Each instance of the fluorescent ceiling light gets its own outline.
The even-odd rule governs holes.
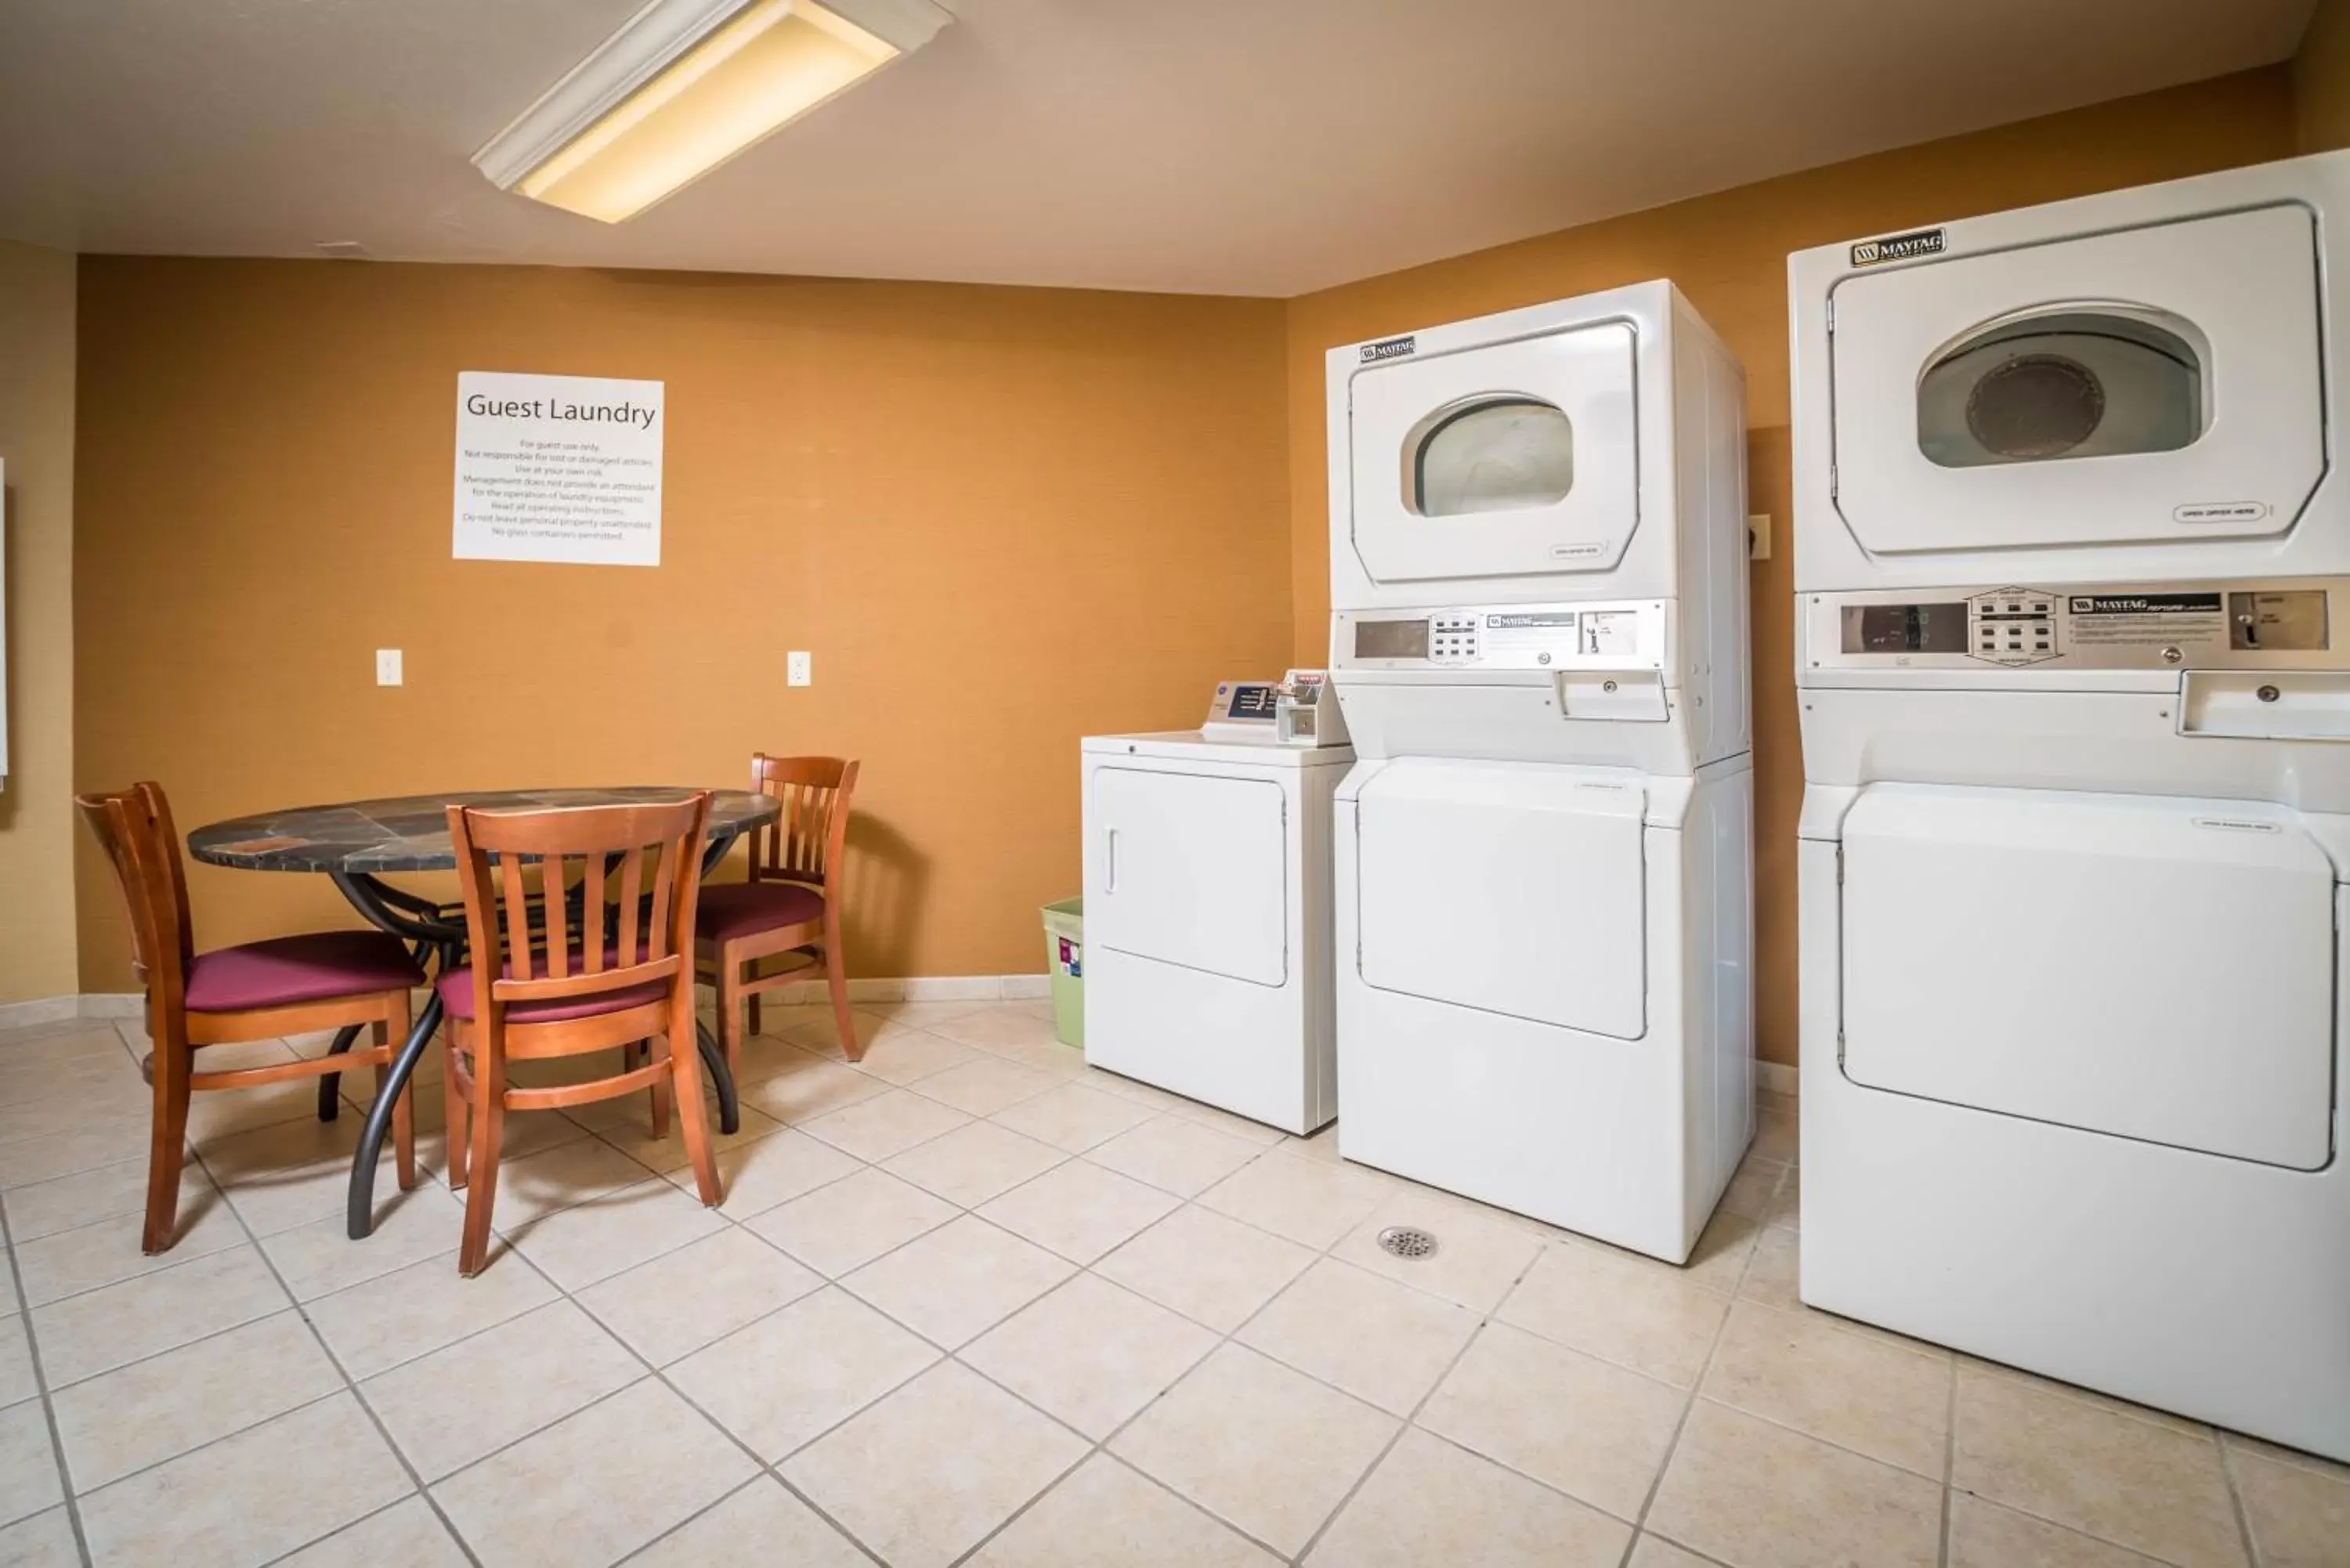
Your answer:
[[[930,38],[952,17],[925,0],[653,0],[473,157],[476,166],[500,188],[608,223],[619,223],[663,199]]]

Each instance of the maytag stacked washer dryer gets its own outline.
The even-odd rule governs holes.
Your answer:
[[[1676,1262],[1688,1255],[1751,1136],[1751,826],[1742,372],[1733,358],[1669,283],[1657,282],[1340,348],[1328,358],[1334,677],[1359,761],[1339,789],[1336,821],[1339,1135],[1346,1157]]]
[[[2341,1159],[2343,878],[2350,843],[2350,483],[2330,466],[2338,445],[2345,317],[2326,282],[2350,262],[2350,157],[2294,161],[1804,252],[1790,261],[1795,381],[1797,659],[1807,785],[1801,831],[1803,1298],[1817,1306],[2161,1407],[2350,1459],[2350,1174]]]

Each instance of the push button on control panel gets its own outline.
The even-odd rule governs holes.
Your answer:
[[[1479,617],[1473,614],[1449,614],[1430,617],[1430,655],[1432,662],[1455,664],[1474,661],[1478,656]]]
[[[2010,588],[1975,597],[1967,603],[1970,625],[1968,651],[1977,659],[2009,666],[2027,665],[2054,658],[2056,609],[2054,595],[2034,590]]]

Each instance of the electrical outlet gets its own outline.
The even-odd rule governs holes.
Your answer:
[[[398,687],[403,684],[402,651],[397,649],[376,649],[376,680],[380,687]]]
[[[1748,514],[1747,520],[1750,540],[1750,559],[1758,561],[1772,558],[1771,514]]]
[[[806,687],[812,685],[812,654],[805,650],[794,650],[787,653],[787,685],[794,687]]]

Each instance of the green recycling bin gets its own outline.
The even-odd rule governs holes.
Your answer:
[[[1042,914],[1056,1034],[1063,1044],[1082,1050],[1084,1044],[1083,974],[1083,898],[1073,898],[1043,906]]]

